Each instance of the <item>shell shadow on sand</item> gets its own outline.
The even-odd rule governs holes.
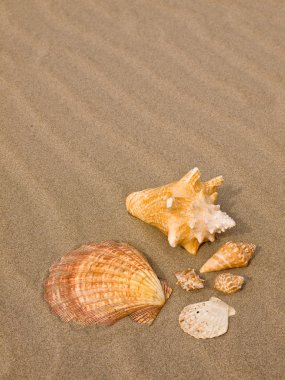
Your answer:
[[[236,227],[227,232],[233,236],[251,232],[253,230],[252,229],[244,220],[240,219],[237,215],[233,210],[236,204],[237,200],[237,196],[242,193],[242,188],[240,187],[235,187],[231,185],[224,185],[221,189],[219,194],[219,198],[218,202],[222,205],[224,210],[233,218],[236,223]]]

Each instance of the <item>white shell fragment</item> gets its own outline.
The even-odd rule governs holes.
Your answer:
[[[175,275],[177,279],[178,280],[176,284],[180,286],[181,286],[181,288],[187,291],[195,290],[204,288],[204,284],[205,280],[201,278],[196,274],[194,269],[190,268],[187,268],[189,269],[180,272],[176,272]]]
[[[232,307],[228,305],[224,302],[218,298],[216,297],[211,297],[209,301],[221,302],[220,303],[227,306],[228,308],[228,315],[231,316],[235,315],[236,313],[235,309]]]
[[[228,329],[228,317],[235,314],[235,310],[219,299],[215,297],[211,297],[209,301],[192,304],[185,307],[180,314],[179,319],[179,323],[182,330],[197,339],[202,339],[213,338],[225,334]]]

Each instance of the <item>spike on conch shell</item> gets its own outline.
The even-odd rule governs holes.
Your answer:
[[[215,234],[223,232],[227,229],[235,226],[235,222],[225,213],[220,210],[220,206],[215,204],[217,197],[217,189],[223,182],[223,178],[220,176],[203,183],[199,179],[201,174],[197,167],[190,171],[180,180],[160,187],[144,190],[130,194],[127,198],[126,205],[128,212],[134,216],[156,227],[168,236],[169,244],[174,247],[180,244],[189,252],[195,255],[203,241],[215,241]]]
[[[170,295],[172,290],[165,281],[158,278],[142,254],[128,244],[111,241],[85,245],[63,256],[60,261],[52,266],[48,277],[45,283],[45,297],[53,312],[66,322],[76,322],[83,325],[93,324],[101,324],[110,325],[124,317],[129,316],[138,323],[150,325],[156,317]]]
[[[187,291],[204,288],[204,281],[206,281],[202,279],[195,273],[194,269],[188,268],[189,269],[180,272],[176,272],[175,275],[177,279],[178,280],[176,284],[181,286],[182,288],[183,289]]]
[[[235,314],[235,310],[219,299],[212,296],[209,301],[187,305],[182,311],[179,316],[179,323],[182,330],[197,339],[202,339],[213,338],[225,334],[228,329],[228,317]]]
[[[200,270],[201,274],[202,273],[217,271],[221,270],[247,266],[249,261],[252,257],[256,247],[254,244],[244,243],[239,243],[227,242],[204,264]]]
[[[222,292],[226,294],[232,294],[240,290],[244,282],[244,278],[245,277],[234,274],[228,273],[223,273],[218,275],[215,279],[214,284],[214,288],[217,290]]]

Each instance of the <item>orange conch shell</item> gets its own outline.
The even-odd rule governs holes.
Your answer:
[[[204,280],[199,277],[192,268],[187,268],[189,269],[180,272],[176,272],[175,275],[177,279],[178,280],[176,284],[182,287],[182,289],[186,290],[187,291],[193,290],[200,289],[204,288]]]
[[[247,266],[249,261],[252,257],[256,247],[254,244],[244,243],[239,243],[227,242],[204,264],[200,270],[201,273],[217,271],[227,269]]]
[[[215,279],[214,284],[214,288],[217,290],[222,292],[226,294],[232,294],[240,290],[244,282],[244,278],[245,277],[234,274],[228,273],[223,273],[218,275]]]
[[[50,268],[50,272],[45,284],[45,298],[50,305],[53,312],[66,322],[76,322],[83,325],[94,324],[111,325],[123,317],[130,316],[138,323],[150,325],[156,317],[170,295],[172,291],[163,280],[160,281],[142,254],[128,244],[111,241],[84,245],[62,257],[60,262],[55,264]]]
[[[129,213],[142,220],[156,227],[168,236],[169,244],[174,247],[180,244],[189,252],[195,255],[203,241],[215,241],[215,234],[223,232],[227,229],[235,226],[235,222],[225,213],[220,210],[220,206],[215,204],[218,195],[216,191],[219,186],[223,183],[223,178],[220,176],[208,181],[204,183],[199,180],[201,174],[197,167],[189,171],[181,180],[156,188],[148,189],[130,194],[127,198],[126,202],[126,206]]]

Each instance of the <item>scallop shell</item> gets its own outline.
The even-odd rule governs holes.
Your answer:
[[[227,242],[204,264],[200,270],[201,273],[217,271],[227,269],[247,266],[249,261],[252,257],[254,253],[256,247],[254,244],[246,243],[239,243]]]
[[[235,310],[219,299],[212,296],[209,301],[192,304],[185,307],[180,314],[179,319],[179,323],[184,332],[185,332],[197,339],[202,339],[213,338],[225,334],[228,329],[228,317],[235,314]]]
[[[236,292],[242,288],[244,282],[244,278],[245,277],[234,274],[228,273],[223,273],[218,275],[215,279],[214,284],[214,288],[217,290],[222,292],[226,294],[232,294]]]
[[[83,325],[94,324],[111,325],[123,317],[130,316],[138,323],[150,325],[156,317],[173,290],[164,281],[159,279],[141,253],[127,244],[111,241],[104,242],[85,245],[63,256],[60,261],[52,266],[48,277],[45,283],[45,298],[52,310],[56,314],[65,322],[76,322]]]
[[[187,291],[204,288],[204,281],[206,281],[202,279],[195,273],[194,269],[188,268],[189,269],[180,272],[176,272],[175,275],[177,279],[178,280],[176,284],[181,286],[183,289]]]
[[[134,216],[156,227],[168,236],[169,244],[174,247],[180,244],[190,253],[195,255],[203,241],[215,241],[215,234],[223,232],[227,229],[235,226],[235,222],[225,213],[220,210],[220,206],[215,204],[218,195],[216,191],[218,187],[223,183],[223,178],[220,176],[208,181],[204,183],[199,181],[201,174],[197,167],[189,171],[181,180],[156,188],[148,189],[130,194],[127,198],[126,203],[127,210]]]

